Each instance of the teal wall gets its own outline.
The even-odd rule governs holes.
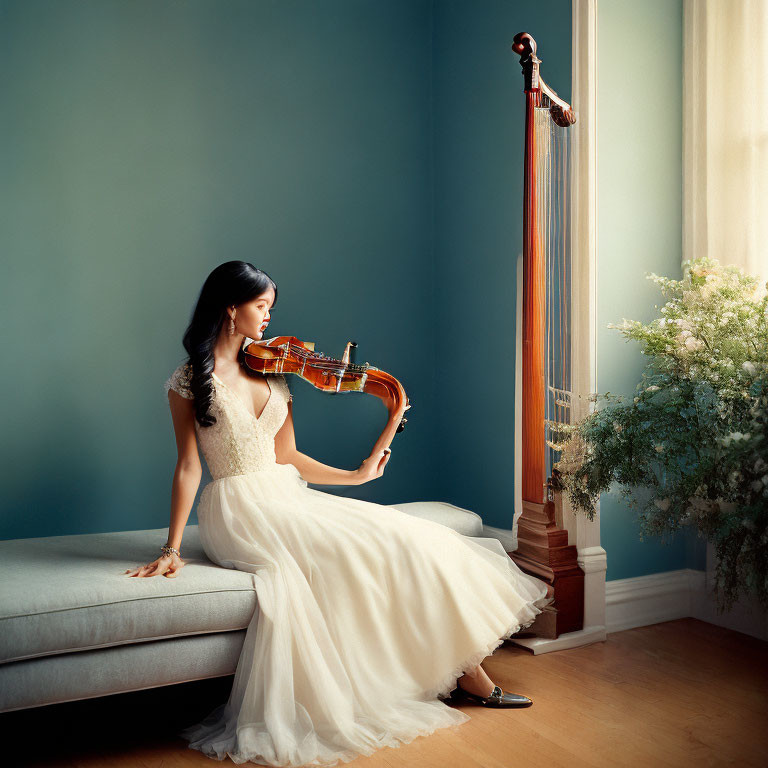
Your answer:
[[[541,3],[515,3],[498,0],[448,0],[435,4],[433,73],[434,201],[435,346],[437,353],[435,400],[440,416],[435,423],[438,483],[446,499],[477,511],[488,525],[511,529],[514,512],[514,449],[516,302],[516,263],[522,248],[522,216],[525,100],[520,59],[510,48],[515,33],[528,30],[536,40],[544,78],[569,99],[571,74],[571,0],[551,0]]]
[[[682,244],[682,0],[648,0],[642,4],[630,0],[614,0],[599,3],[598,34],[598,391],[633,396],[645,362],[636,342],[627,342],[619,332],[605,327],[626,317],[647,322],[658,316],[664,300],[655,285],[644,277],[649,271],[680,279]],[[641,542],[634,512],[612,492],[601,497],[601,544],[608,554],[607,580],[613,580],[688,567],[705,568],[705,542],[692,531],[679,532],[663,541],[660,537],[646,537]]]
[[[185,356],[180,340],[202,282],[214,265],[240,257],[268,271],[281,291],[269,333],[295,335],[338,357],[348,340],[358,341],[358,357],[401,377],[413,405],[406,430],[396,436],[385,476],[361,487],[317,486],[330,492],[384,503],[437,498],[473,508],[491,525],[510,527],[513,511],[515,263],[521,244],[523,93],[519,64],[509,47],[517,30],[535,34],[547,79],[567,97],[570,90],[570,1],[554,0],[537,4],[496,0],[221,0],[217,1],[0,0],[0,140],[5,148],[0,185],[0,226],[6,279],[0,284],[0,317],[6,354],[0,396],[6,405],[0,463],[4,470],[0,539],[167,526],[175,448],[163,381]],[[600,4],[601,69],[600,389],[632,390],[643,361],[604,325],[622,315],[647,318],[656,299],[641,274],[679,269],[680,191],[679,92],[680,48],[680,2],[612,3]],[[385,423],[386,412],[375,397],[330,397],[291,377],[298,448],[321,461],[350,469],[360,465]],[[611,579],[683,566],[697,551],[689,539],[667,547],[639,541],[630,517],[604,497],[602,527]]]
[[[5,362],[0,394],[4,407],[0,465],[3,469],[2,539],[167,526],[176,446],[163,382],[184,356],[181,338],[203,280],[218,263],[240,257],[268,271],[281,292],[269,333],[314,341],[318,350],[339,357],[349,339],[358,342],[358,358],[399,376],[413,402],[406,431],[396,436],[385,476],[366,485],[333,487],[331,492],[389,503],[435,496],[432,463],[433,306],[430,211],[430,3],[425,1],[292,0],[118,1],[0,1],[0,140],[4,149],[0,189],[0,210],[4,271],[0,308]],[[377,397],[327,396],[292,376],[297,446],[318,460],[351,469],[362,463],[385,425],[387,412]]]

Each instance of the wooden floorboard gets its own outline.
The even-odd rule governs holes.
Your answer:
[[[768,642],[690,618],[610,634],[606,642],[538,656],[507,642],[483,663],[486,670],[504,689],[531,696],[535,704],[527,709],[493,710],[466,703],[453,703],[472,717],[471,721],[353,761],[354,768],[503,768],[672,767],[734,766],[763,768],[768,765]],[[229,677],[9,713],[0,715],[5,750],[17,748],[2,764],[22,768],[40,766],[63,768],[183,768],[212,765],[216,762],[192,749],[174,733],[204,716],[227,696],[233,679]]]

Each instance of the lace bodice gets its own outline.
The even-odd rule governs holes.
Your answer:
[[[218,421],[211,427],[202,427],[195,419],[195,429],[199,445],[214,481],[226,477],[269,468],[276,464],[274,438],[284,422],[288,412],[287,404],[292,398],[284,374],[271,374],[266,377],[271,394],[260,416],[256,418],[237,393],[231,389],[213,372],[214,394],[211,412]],[[188,364],[181,364],[165,383],[165,391],[172,389],[184,397],[190,399],[194,398],[189,388],[191,372]]]

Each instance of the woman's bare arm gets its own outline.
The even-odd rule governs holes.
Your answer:
[[[177,460],[173,480],[171,496],[171,515],[169,528],[168,545],[180,550],[183,531],[189,517],[202,476],[202,468],[197,445],[194,424],[194,401],[183,397],[170,388],[168,394],[177,447]]]
[[[322,463],[301,452],[296,449],[294,429],[292,414],[292,403],[288,401],[288,414],[282,426],[275,437],[275,450],[277,464],[293,464],[307,482],[318,484],[339,485],[357,485],[359,476],[357,470],[346,470],[330,466]]]
[[[194,402],[169,389],[169,401],[176,439],[178,456],[174,474],[171,497],[171,516],[169,528],[168,545],[180,551],[183,530],[187,522],[202,475],[202,468],[197,447],[194,425]],[[168,555],[161,555],[153,562],[125,572],[130,577],[141,578],[150,577],[161,574],[169,578],[175,578],[185,563],[175,552]]]

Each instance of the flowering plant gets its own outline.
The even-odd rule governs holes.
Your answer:
[[[638,342],[649,359],[632,400],[610,394],[589,396],[599,406],[577,425],[548,422],[561,439],[550,446],[561,451],[558,482],[573,507],[593,518],[598,497],[615,483],[631,508],[639,508],[640,535],[663,535],[693,524],[714,545],[718,558],[714,585],[720,611],[729,609],[741,590],[756,595],[764,607],[768,608],[768,319],[768,295],[757,297],[758,280],[736,267],[720,265],[716,259],[702,258],[685,261],[682,281],[648,274],[668,299],[659,317],[646,325],[624,319],[623,324],[607,326]]]

